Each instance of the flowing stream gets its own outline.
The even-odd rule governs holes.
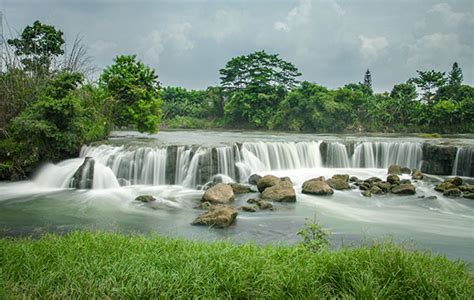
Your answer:
[[[447,198],[433,190],[433,186],[448,175],[428,175],[426,180],[415,182],[418,194],[411,196],[399,196],[391,194],[366,198],[362,197],[359,190],[337,191],[331,196],[310,196],[301,193],[301,184],[308,179],[320,176],[330,177],[335,174],[349,174],[362,179],[375,176],[385,179],[388,165],[396,164],[411,168],[421,168],[430,161],[423,154],[424,144],[455,145],[452,160],[452,174],[461,175],[467,181],[473,183],[472,161],[474,142],[473,136],[452,137],[441,140],[430,140],[407,136],[339,136],[245,132],[199,131],[169,131],[149,136],[131,132],[115,132],[107,143],[83,146],[79,157],[54,164],[46,164],[37,172],[32,180],[17,182],[0,182],[0,223],[1,235],[40,235],[46,232],[67,232],[74,229],[115,230],[122,232],[160,233],[165,235],[204,240],[229,239],[235,242],[243,241],[293,243],[299,241],[296,233],[304,224],[307,218],[312,219],[316,216],[321,224],[332,233],[332,241],[334,246],[357,244],[366,239],[391,237],[399,241],[407,241],[417,247],[474,263],[474,200],[462,198]],[[264,210],[254,213],[240,212],[236,224],[224,230],[189,225],[202,211],[196,208],[203,193],[201,187],[211,180],[246,183],[248,176],[255,173],[262,175],[271,174],[290,177],[297,193],[297,203],[275,203],[273,211]],[[94,159],[92,190],[70,188],[70,181],[87,156]],[[144,204],[134,201],[136,196],[150,194],[158,199],[156,203]],[[237,207],[245,204],[248,198],[257,197],[258,193],[238,195],[235,203]],[[410,175],[402,175],[403,179],[410,179]]]

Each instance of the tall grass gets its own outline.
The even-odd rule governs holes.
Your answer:
[[[237,245],[224,242],[207,243],[160,237],[135,235],[130,236],[111,233],[74,232],[65,236],[47,235],[38,240],[24,239],[0,239],[0,298],[114,298],[189,297],[214,298],[218,297],[249,298],[384,298],[454,298],[469,299],[474,297],[474,283],[465,263],[452,261],[440,256],[435,257],[426,253],[407,251],[392,243],[376,244],[370,247],[346,248],[335,251],[325,250],[312,252],[301,246],[259,246],[252,244]]]

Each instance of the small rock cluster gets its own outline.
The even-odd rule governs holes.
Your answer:
[[[444,196],[451,197],[463,197],[469,199],[474,199],[474,185],[472,184],[465,183],[462,178],[458,177],[453,177],[447,179],[441,183],[435,186],[434,189],[439,192],[443,193]]]

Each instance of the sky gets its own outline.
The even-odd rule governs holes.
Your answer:
[[[98,75],[103,68],[112,63],[115,56],[123,54],[136,54],[139,59],[156,70],[160,82],[165,86],[180,86],[192,89],[202,89],[220,84],[219,71],[232,57],[248,54],[258,50],[279,54],[281,58],[294,64],[303,74],[300,79],[315,82],[331,88],[336,88],[352,82],[361,82],[367,68],[371,70],[374,90],[378,92],[390,91],[394,84],[401,83],[416,75],[416,70],[433,70],[449,72],[453,63],[457,61],[463,70],[465,83],[474,85],[474,0],[441,1],[419,0],[303,0],[296,1],[230,0],[225,1],[195,0],[172,1],[106,0],[0,0],[0,8],[4,15],[4,33],[6,38],[19,33],[26,25],[30,25],[36,20],[53,25],[64,32],[67,44],[72,43],[77,34],[81,35]]]

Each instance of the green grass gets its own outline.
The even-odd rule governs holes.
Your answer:
[[[24,239],[0,239],[0,298],[151,298],[157,297],[244,298],[362,298],[397,298],[401,299],[418,298],[449,298],[472,299],[474,295],[474,282],[463,262],[453,262],[443,257],[435,257],[425,253],[408,251],[390,242],[357,248],[344,248],[336,251],[324,250],[313,254],[300,246],[259,246],[251,244],[236,245],[224,242],[206,243],[166,238],[158,236],[125,235],[110,233],[74,232],[65,236],[47,235],[38,240]]]

